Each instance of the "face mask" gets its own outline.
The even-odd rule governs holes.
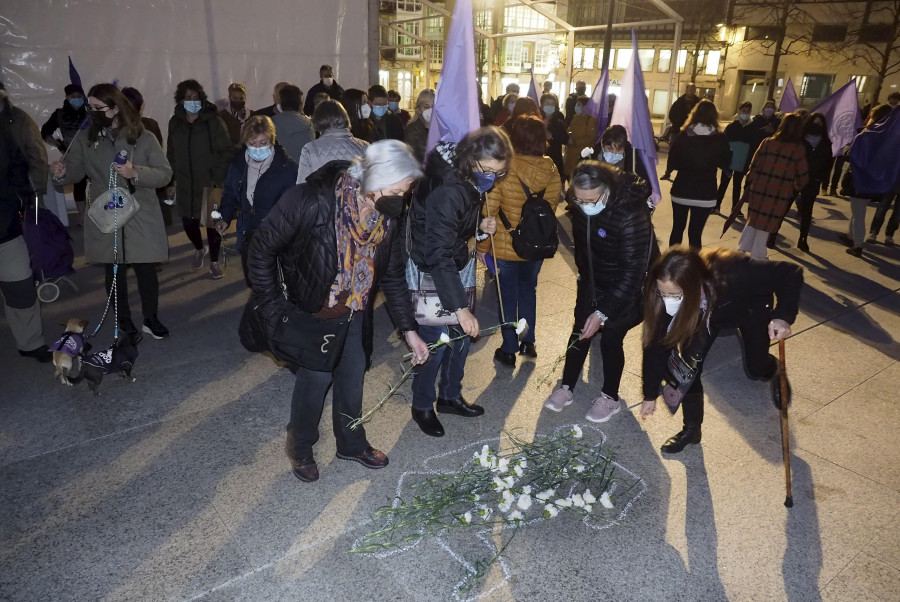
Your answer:
[[[388,111],[388,107],[385,105],[376,105],[372,108],[372,112],[376,117],[380,118],[386,115]]]
[[[245,105],[245,101],[238,101],[236,102],[231,102],[231,107],[233,111],[238,112],[239,112],[244,109]]]
[[[575,113],[580,115],[581,114],[583,113],[583,110],[581,106],[580,105],[576,105],[574,111],[575,109]]]
[[[400,195],[388,195],[386,196],[382,196],[375,201],[375,210],[389,218],[396,218],[402,213],[404,205],[404,196]]]
[[[544,105],[543,104],[542,109],[545,115],[549,116],[554,114],[555,112],[555,106],[553,105]]]
[[[422,113],[422,117],[425,121],[430,123],[432,116],[432,108],[426,108]]]
[[[193,101],[183,100],[183,105],[186,111],[192,114],[196,114],[200,111],[202,106],[202,102],[198,100]]]
[[[512,114],[514,110],[515,105],[514,104],[509,104],[506,106],[508,113]]]
[[[258,147],[248,146],[247,149],[248,156],[253,160],[258,162],[262,162],[266,160],[272,153],[272,147],[268,146]]]
[[[670,316],[675,316],[682,302],[682,299],[675,299],[663,298],[666,313]]]
[[[388,108],[393,112],[398,112],[399,110],[399,102],[389,102],[388,104]]]
[[[605,208],[605,204],[599,201],[591,205],[587,205],[581,204],[579,206],[585,215],[590,216],[595,216],[602,212]]]
[[[281,113],[283,112],[282,108],[281,103],[277,103],[276,105],[276,109],[277,113]]]
[[[485,193],[494,186],[496,175],[492,173],[474,172],[474,176],[476,180],[476,189],[481,193]]]
[[[768,117],[772,117],[776,111],[772,108],[765,108],[763,111],[763,115],[768,118]]]
[[[368,104],[360,105],[359,113],[360,119],[368,119],[372,112],[372,108]]]
[[[68,99],[68,102],[71,107],[76,110],[81,108],[84,106],[85,102],[84,98],[78,97]]]
[[[329,87],[333,85],[334,81],[334,79],[330,77],[322,78],[322,82],[324,86]]]
[[[105,111],[91,111],[91,119],[92,123],[102,128],[110,128],[113,123],[113,118],[106,115]]]
[[[814,148],[818,146],[822,139],[821,135],[806,134],[805,139],[810,145],[810,146]]]
[[[741,113],[737,116],[740,120],[745,122],[749,120],[751,116],[747,113]]]
[[[808,130],[810,134],[820,136],[824,134],[826,129],[823,125],[816,123],[811,124]]]
[[[611,164],[616,164],[624,159],[624,155],[611,152],[607,151],[604,151],[603,154],[604,161]]]

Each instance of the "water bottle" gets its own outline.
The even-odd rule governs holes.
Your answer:
[[[124,149],[120,150],[115,159],[115,163],[121,165],[125,165],[128,160],[128,156],[127,151]]]

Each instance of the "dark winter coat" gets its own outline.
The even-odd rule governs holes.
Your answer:
[[[824,135],[815,148],[808,141],[804,140],[804,146],[807,160],[810,184],[815,183],[818,187],[823,182],[827,180],[831,172],[834,161],[832,154],[832,146],[829,137]]]
[[[399,116],[389,112],[380,118],[376,118],[373,114],[370,118],[372,124],[373,138],[372,142],[387,139],[391,139],[403,141],[404,137],[404,127]]]
[[[564,173],[564,169],[563,148],[567,145],[569,137],[568,132],[568,128],[563,114],[557,111],[545,122],[548,133],[548,146],[547,155],[552,159],[560,174]]]
[[[201,214],[203,188],[213,186],[221,187],[224,183],[230,161],[233,157],[235,150],[224,123],[219,116],[214,104],[205,101],[194,123],[188,121],[187,112],[181,104],[177,105],[173,116],[169,122],[166,154],[173,171],[176,188],[176,205],[181,217],[200,220]]]
[[[699,98],[695,96],[693,100],[688,99],[686,95],[682,95],[676,99],[670,109],[668,116],[672,126],[671,132],[672,140],[681,131],[695,105],[699,102]]]
[[[794,263],[777,261],[761,262],[752,260],[749,256],[739,256],[727,260],[716,268],[727,276],[716,288],[716,303],[710,315],[709,329],[704,328],[698,337],[689,343],[687,350],[682,350],[682,356],[696,356],[704,360],[719,332],[724,329],[742,328],[751,325],[764,328],[773,319],[779,319],[791,324],[796,320],[803,283],[803,269]],[[670,319],[664,315],[658,322],[658,328],[651,345],[644,349],[642,378],[644,399],[653,399],[659,395],[666,371],[666,363],[671,350],[663,347],[660,342],[665,336]]]
[[[730,144],[743,144],[747,145],[747,152],[745,161],[742,169],[736,170],[746,174],[753,156],[761,141],[758,129],[753,126],[752,122],[745,125],[737,118],[725,127],[724,134]]]
[[[342,101],[344,90],[335,80],[330,88],[327,87],[320,81],[309,89],[306,95],[306,99],[303,108],[303,113],[308,116],[312,117],[314,110],[314,98],[320,93],[324,93],[328,94],[329,98],[339,102]]]
[[[7,128],[0,124],[0,245],[22,235],[22,225],[19,216],[19,211],[31,200],[32,192],[28,180],[28,164],[23,153],[15,142]]]
[[[579,276],[579,288],[589,301],[592,311],[598,310],[608,318],[606,326],[629,329],[642,321],[642,291],[650,260],[659,253],[653,232],[647,198],[651,195],[648,182],[619,170],[619,183],[614,196],[603,211],[594,217],[588,216],[578,207],[573,207],[571,213],[575,260]]]
[[[252,238],[248,258],[248,269],[254,295],[263,302],[263,313],[276,314],[283,312],[285,303],[277,277],[276,258],[280,260],[288,293],[292,303],[305,311],[313,313],[319,311],[326,302],[338,269],[337,240],[335,226],[336,204],[335,186],[351,163],[335,160],[308,177],[306,182],[288,190],[262,223]],[[402,247],[403,241],[401,220],[387,220],[388,233],[376,251],[374,262],[375,277],[369,304],[364,313],[363,342],[367,357],[371,356],[373,336],[372,319],[375,293],[380,283],[394,327],[404,331],[418,329],[406,283]]]
[[[672,142],[668,166],[677,172],[671,190],[672,197],[696,200],[715,200],[717,196],[717,170],[729,168],[731,160],[731,150],[725,136],[719,132],[706,135],[696,135],[692,129],[688,128]]]
[[[404,142],[409,145],[415,157],[420,163],[424,163],[425,152],[427,144],[427,139],[429,130],[424,119],[420,115],[408,125],[404,133]]]
[[[13,139],[18,145],[29,165],[29,182],[33,190],[41,197],[46,194],[49,175],[49,163],[46,148],[36,123],[26,112],[13,105],[8,96],[5,100],[0,99],[0,119],[5,127],[11,132]]]
[[[288,156],[283,147],[276,141],[273,159],[269,167],[258,180],[254,192],[254,204],[250,204],[247,198],[247,186],[248,166],[245,146],[236,154],[229,168],[222,197],[221,212],[223,221],[230,223],[237,216],[237,246],[241,249],[249,233],[257,230],[266,216],[286,191],[296,185],[298,164]]]
[[[776,232],[796,195],[808,182],[808,168],[804,149],[801,144],[787,143],[768,137],[762,143],[753,157],[744,185],[742,202],[746,202],[748,211],[748,224],[759,231]]]
[[[479,222],[484,196],[480,194],[472,183],[462,179],[454,167],[448,164],[435,150],[428,157],[424,176],[415,189],[409,211],[410,229],[410,255],[417,267],[432,276],[442,306],[452,311],[468,306],[468,299],[458,273],[468,262],[470,255],[468,241],[475,235]]]
[[[86,106],[75,110],[66,100],[61,108],[55,110],[47,121],[41,128],[40,132],[43,139],[49,143],[57,147],[60,151],[64,153],[81,127],[85,124],[88,114]],[[59,128],[63,138],[61,142],[51,136]]]

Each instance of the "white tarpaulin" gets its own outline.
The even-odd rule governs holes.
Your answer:
[[[364,0],[15,0],[4,2],[0,16],[0,77],[14,103],[32,115],[40,127],[64,99],[63,87],[70,83],[67,56],[71,56],[86,92],[95,83],[118,81],[119,87],[132,86],[141,91],[145,99],[144,115],[157,119],[165,136],[167,122],[173,111],[175,84],[186,79],[197,79],[212,101],[226,97],[228,84],[235,81],[246,84],[250,109],[272,105],[272,88],[278,81],[289,81],[305,92],[319,80],[318,69],[323,63],[334,66],[336,81],[344,87],[368,88],[367,31],[368,3]]]

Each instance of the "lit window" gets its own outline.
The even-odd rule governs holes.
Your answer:
[[[687,60],[687,50],[683,49],[679,51],[677,56],[676,71],[679,73],[684,73]]]
[[[583,57],[583,53],[584,49],[580,47],[574,48],[573,68],[578,69],[582,68]]]
[[[585,48],[583,62],[583,67],[586,69],[593,69],[595,61],[596,53],[596,48],[591,47],[589,48]]]
[[[721,51],[716,50],[712,50],[708,52],[706,65],[705,74],[710,75],[717,75],[721,58]]]
[[[638,49],[638,56],[640,64],[642,71],[647,72],[652,70],[652,67],[655,53],[655,49]]]
[[[668,72],[670,68],[671,59],[672,53],[672,49],[661,49],[659,52],[659,60],[657,70],[660,72]]]
[[[623,70],[627,68],[631,61],[633,52],[631,48],[622,48],[617,51],[615,66],[616,69]]]

